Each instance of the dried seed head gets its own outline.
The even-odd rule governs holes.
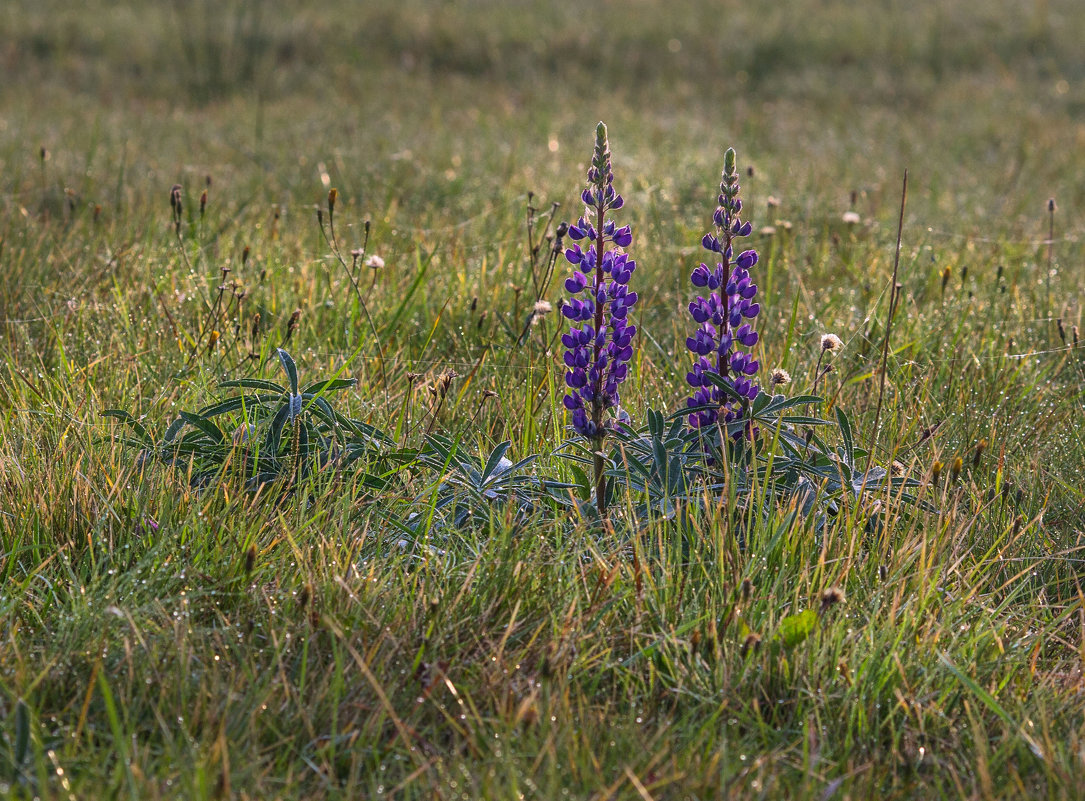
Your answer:
[[[49,159],[49,152],[43,144],[39,150],[39,157],[42,164]]]
[[[743,601],[749,601],[752,595],[753,589],[753,585],[749,578],[744,578],[740,586],[740,595]]]
[[[244,557],[244,571],[246,575],[251,574],[254,568],[257,556],[257,552],[255,544],[251,544],[246,551]]]
[[[829,333],[822,336],[821,341],[821,347],[822,351],[838,351],[843,345],[842,340],[837,335]]]
[[[297,598],[297,603],[299,608],[303,609],[307,606],[313,595],[313,589],[311,583],[307,583],[298,591]]]
[[[952,270],[948,264],[942,271],[941,276],[941,288],[943,293],[944,293],[950,279]]]
[[[888,569],[886,565],[882,564],[878,566],[878,573],[879,579],[883,582],[887,580],[888,576]]]
[[[844,223],[850,226],[858,224],[861,222],[861,216],[856,212],[852,210],[844,212],[841,218]]]
[[[1055,199],[1053,197],[1048,200],[1047,207],[1049,213],[1054,213],[1057,207]]]
[[[534,314],[537,316],[542,316],[551,313],[552,309],[551,303],[545,300],[541,300],[536,301],[533,308]]]
[[[1064,345],[1066,344],[1066,333],[1063,324],[1062,318],[1061,317],[1056,320],[1058,334],[1060,338]]]
[[[335,206],[337,199],[337,189],[333,187],[329,190],[327,199],[328,205],[329,216],[333,215]]]
[[[205,214],[205,212],[208,200],[208,193],[207,189],[204,189],[201,194],[200,201],[200,213],[201,219]]]
[[[973,469],[977,468],[981,461],[983,454],[987,447],[987,443],[986,439],[981,439],[977,444],[974,453],[972,463]]]
[[[251,340],[255,343],[259,337],[261,316],[259,312],[256,312],[253,318],[251,329]]]
[[[365,266],[366,266],[374,270],[378,270],[384,268],[385,262],[383,258],[376,254],[372,254],[365,262]]]
[[[775,368],[771,371],[770,378],[770,385],[773,389],[778,386],[785,386],[791,383],[791,377],[788,371],[787,371],[782,368]]]
[[[170,204],[173,220],[178,231],[179,231],[181,222],[183,209],[182,202],[182,188],[180,184],[174,184],[170,190]]]
[[[744,657],[751,653],[756,651],[759,649],[762,639],[760,635],[754,632],[750,632],[744,640],[740,650],[741,655]]]
[[[766,204],[768,209],[774,209],[779,207],[781,202],[779,198],[770,195],[767,199]]]
[[[287,336],[288,338],[297,330],[299,323],[301,311],[300,309],[295,309],[288,321],[287,330]]]

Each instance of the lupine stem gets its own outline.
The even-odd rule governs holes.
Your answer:
[[[605,464],[603,449],[604,432],[603,423],[603,371],[599,370],[594,384],[593,417],[596,433],[592,443],[596,506],[600,516],[606,517]],[[605,204],[601,201],[596,204],[596,262],[594,294],[598,298],[599,291],[603,285],[603,276],[602,257],[604,244],[603,231],[605,212]],[[597,302],[594,320],[596,333],[601,331],[605,321],[604,305]],[[603,345],[597,335],[593,347],[593,363],[598,364]]]

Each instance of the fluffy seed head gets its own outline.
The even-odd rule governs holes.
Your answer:
[[[821,347],[822,351],[835,351],[843,347],[843,342],[837,335],[829,333],[822,336],[821,341]]]
[[[824,613],[836,605],[845,602],[845,594],[842,588],[835,586],[824,589],[820,595],[821,611]]]
[[[788,371],[787,371],[782,368],[775,368],[771,371],[770,378],[770,385],[774,388],[778,386],[785,386],[791,383],[791,377]]]

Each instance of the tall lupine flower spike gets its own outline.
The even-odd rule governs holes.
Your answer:
[[[742,206],[735,151],[727,149],[717,208],[714,215],[715,233],[706,234],[702,241],[703,248],[715,254],[719,260],[713,269],[702,263],[692,272],[691,281],[696,288],[710,290],[707,298],[699,296],[689,304],[690,314],[699,327],[686,341],[687,347],[697,358],[686,378],[694,391],[687,401],[688,407],[710,407],[690,414],[689,422],[693,429],[728,423],[741,416],[760,390],[754,380],[760,365],[751,353],[759,338],[753,326],[761,307],[754,301],[758,287],[751,282],[749,271],[758,261],[758,253],[750,248],[734,256],[735,240],[750,235],[752,224],[741,220]],[[742,399],[736,400],[723,392],[706,377],[711,372],[723,377]]]
[[[595,455],[596,502],[601,514],[605,512],[605,484],[601,449],[606,427],[604,412],[620,407],[618,387],[627,376],[636,327],[628,322],[628,313],[638,300],[637,293],[629,291],[628,284],[637,264],[623,251],[632,241],[630,226],[616,227],[613,221],[606,219],[607,212],[622,209],[625,200],[615,192],[606,125],[600,122],[597,127],[594,153],[581,199],[587,208],[576,224],[568,227],[568,235],[575,243],[565,251],[566,258],[574,267],[573,275],[565,281],[565,288],[572,297],[562,303],[561,312],[571,323],[570,331],[561,338],[564,345],[565,381],[568,390],[562,401],[571,414],[573,428],[592,442]],[[585,240],[586,250],[576,243]]]

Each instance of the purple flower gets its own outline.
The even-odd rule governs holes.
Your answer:
[[[629,323],[629,313],[639,299],[637,293],[629,290],[628,285],[637,264],[622,250],[633,242],[630,226],[617,227],[606,215],[623,207],[625,201],[613,188],[613,177],[606,126],[599,122],[591,166],[587,175],[587,185],[581,196],[586,208],[583,216],[567,230],[570,238],[579,242],[565,251],[566,260],[576,268],[564,287],[572,297],[561,304],[562,314],[574,324],[563,337],[566,393],[562,404],[570,411],[573,428],[588,439],[602,440],[605,432],[604,412],[619,406],[619,385],[627,377],[636,327]]]
[[[713,216],[716,232],[704,235],[702,242],[703,249],[718,255],[719,261],[712,267],[702,263],[692,271],[691,282],[696,288],[710,290],[707,298],[699,296],[689,304],[689,314],[698,327],[686,341],[687,347],[697,358],[687,377],[688,384],[695,390],[687,400],[688,408],[707,407],[690,415],[689,424],[694,428],[725,424],[741,417],[760,390],[753,379],[761,367],[751,351],[760,339],[752,324],[760,311],[760,304],[754,302],[758,287],[751,280],[749,272],[757,263],[758,255],[754,249],[746,250],[734,256],[734,239],[750,235],[753,226],[739,217],[742,209],[734,149],[727,149],[720,188],[719,205]],[[710,373],[721,376],[742,399],[736,400],[718,388],[705,376]],[[751,437],[757,431],[750,429],[743,433]]]

